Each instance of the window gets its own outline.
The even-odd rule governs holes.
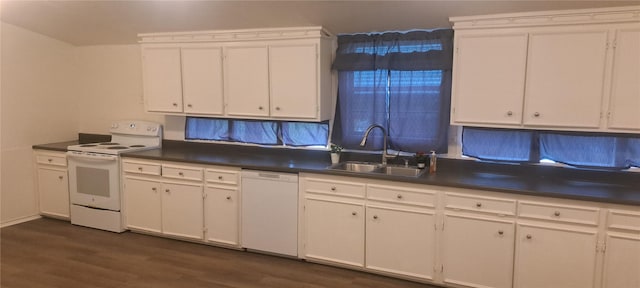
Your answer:
[[[439,153],[446,153],[449,122],[452,52],[452,29],[445,30],[398,32],[375,34],[339,35],[338,40],[338,49],[334,66],[339,72],[338,104],[332,137],[332,141],[346,148],[355,149],[362,149],[359,144],[367,127],[373,124],[379,124],[387,130],[389,148],[400,151],[411,152],[435,150]],[[367,148],[371,150],[381,150],[383,146],[383,136],[380,130],[376,128],[369,137]]]
[[[599,133],[548,131],[497,129],[464,127],[462,142],[463,155],[485,160],[535,163],[552,161],[566,164],[577,167],[607,169],[627,169],[631,167],[640,167],[640,135],[626,135]]]
[[[275,121],[225,119],[211,118],[187,117],[185,131],[185,139],[190,140],[199,140],[220,141],[266,145],[303,146],[327,146],[328,138],[328,123],[295,122]]]

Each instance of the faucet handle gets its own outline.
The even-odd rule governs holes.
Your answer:
[[[407,158],[403,158],[404,162],[404,167],[408,167],[409,165],[409,159]]]

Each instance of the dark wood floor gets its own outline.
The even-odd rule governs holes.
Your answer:
[[[302,261],[227,249],[127,232],[119,234],[71,225],[67,222],[51,219],[40,219],[0,229],[1,245],[0,286],[4,288],[21,287],[35,288],[42,287],[155,287],[279,287],[364,287],[370,288],[417,287],[428,288],[432,286],[328,266],[309,263]]]

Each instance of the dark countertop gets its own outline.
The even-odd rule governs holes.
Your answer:
[[[609,171],[597,171],[535,165],[500,164],[456,159],[438,159],[438,172],[434,174],[425,174],[417,178],[376,174],[356,173],[326,169],[331,165],[329,153],[325,151],[319,151],[296,149],[282,149],[220,144],[197,143],[165,140],[162,148],[121,154],[123,157],[211,165],[232,166],[250,169],[283,172],[307,172],[375,179],[389,180],[431,185],[483,190],[527,195],[571,199],[640,206],[640,173]],[[380,154],[342,153],[341,161],[361,161],[380,162]],[[33,146],[39,149],[58,150],[72,141]]]
[[[66,152],[68,146],[80,144],[79,143],[78,139],[73,141],[69,141],[52,143],[44,144],[33,145],[32,148],[35,149],[46,150],[55,151]]]

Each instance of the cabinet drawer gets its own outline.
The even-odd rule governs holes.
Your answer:
[[[445,193],[445,205],[446,209],[473,211],[502,215],[515,215],[516,209],[516,202],[515,200],[499,198],[475,196],[455,193]]]
[[[599,208],[577,206],[559,205],[523,201],[519,203],[519,217],[523,217],[530,218],[555,221],[582,224],[597,225],[599,221]]]
[[[150,175],[161,175],[161,165],[159,164],[150,163],[132,162],[125,161],[123,164],[123,168],[124,172],[129,173],[141,174]]]
[[[237,185],[238,181],[238,171],[233,171],[213,169],[205,169],[205,178],[207,182],[212,183],[228,184]]]
[[[365,195],[365,186],[363,183],[338,181],[318,179],[312,178],[307,178],[305,182],[306,186],[306,192],[327,194],[334,195],[339,195],[353,197],[363,198]]]
[[[39,154],[38,154],[36,157],[36,162],[39,164],[43,164],[59,166],[67,166],[66,156],[62,155]]]
[[[430,207],[435,207],[435,193],[418,189],[402,188],[380,185],[369,184],[367,187],[367,199],[372,200],[396,203],[401,204],[406,204]]]
[[[635,213],[627,211],[619,210],[609,210],[607,219],[608,224],[608,228],[621,229],[640,231],[640,213]]]
[[[162,165],[162,175],[163,177],[179,179],[201,181],[203,178],[203,170],[200,168],[188,167],[178,166]]]

